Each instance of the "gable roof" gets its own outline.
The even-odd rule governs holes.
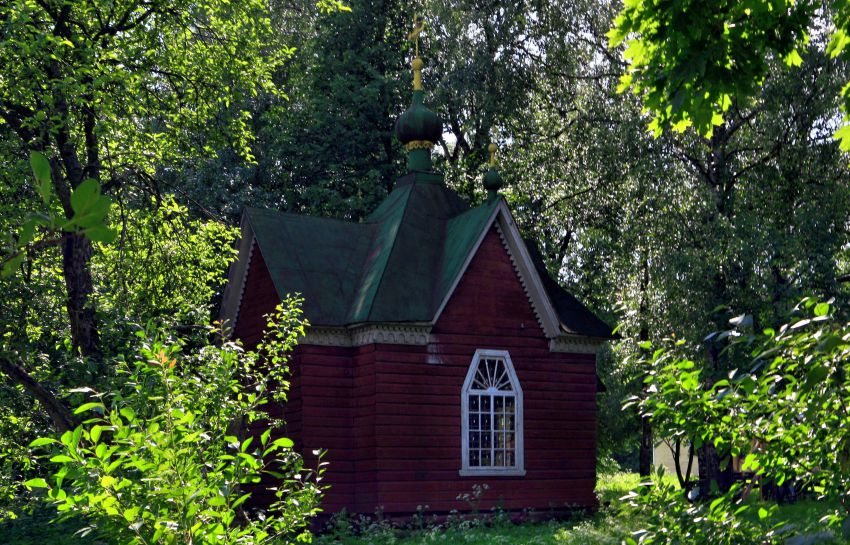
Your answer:
[[[235,323],[252,248],[255,242],[264,258],[278,294],[299,293],[305,297],[304,313],[313,325],[335,327],[374,323],[435,323],[488,230],[495,222],[548,338],[562,333],[605,338],[611,335],[610,328],[561,288],[548,274],[536,249],[532,253],[522,240],[503,198],[492,199],[474,208],[468,207],[455,192],[446,187],[439,174],[415,172],[400,178],[394,191],[363,223],[357,223],[250,208],[245,209],[239,261],[232,267],[222,310],[222,319]]]

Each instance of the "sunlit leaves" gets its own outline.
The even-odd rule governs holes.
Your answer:
[[[753,0],[726,3],[686,1],[675,4],[662,4],[641,0],[629,0],[624,6],[608,36],[612,47],[625,46],[624,56],[629,64],[628,72],[622,81],[622,88],[631,88],[640,95],[646,108],[653,116],[653,128],[656,134],[671,126],[681,130],[692,124],[701,135],[709,137],[735,99],[741,104],[755,94],[768,72],[770,55],[778,55],[790,66],[797,66],[803,62],[797,50],[807,42],[809,30],[819,4],[814,2]]]
[[[656,430],[661,436],[674,437],[696,446],[710,442],[721,452],[744,459],[744,469],[754,472],[756,478],[771,479],[779,485],[792,479],[798,488],[813,487],[825,498],[838,501],[850,492],[850,444],[847,440],[850,425],[843,408],[850,405],[850,323],[833,322],[831,303],[805,299],[796,309],[794,317],[776,330],[727,336],[728,343],[723,351],[736,367],[727,380],[693,382],[692,364],[672,347],[655,354],[647,363],[650,370],[646,394],[639,402],[642,413],[651,417]],[[746,503],[739,508],[738,501],[746,486],[744,481],[711,503],[734,524],[728,525],[703,514],[704,506],[692,507],[693,518],[679,520],[679,527],[672,526],[668,513],[676,513],[685,500],[669,496],[661,485],[646,491],[647,495],[632,501],[635,506],[652,516],[645,543],[666,535],[700,535],[713,531],[710,543],[735,543],[739,532],[751,524],[754,514],[746,512]],[[767,523],[775,514],[769,509],[758,509],[757,518]],[[846,514],[835,513],[825,519],[831,524],[840,524]]]
[[[45,156],[38,152],[33,152],[30,156],[30,162],[33,173],[37,183],[38,192],[41,197],[44,204],[48,204],[50,200],[52,188],[51,169],[49,162]]]
[[[234,342],[205,346],[192,353],[182,353],[180,346],[163,342],[164,333],[151,337],[141,334],[143,345],[137,354],[130,354],[120,370],[124,386],[110,393],[85,392],[97,400],[81,403],[74,412],[88,418],[79,427],[62,435],[59,441],[43,437],[31,445],[49,448],[48,458],[57,470],[51,479],[37,478],[24,483],[30,488],[47,488],[47,496],[59,510],[96,517],[100,527],[112,537],[124,536],[127,543],[269,543],[273,535],[302,535],[321,498],[321,454],[313,467],[307,467],[290,439],[279,436],[269,443],[272,433],[280,434],[280,421],[270,420],[264,409],[274,385],[280,387],[288,353],[294,346],[287,340],[303,331],[298,299],[289,299],[270,321],[270,333],[259,352],[247,351]],[[267,487],[275,498],[265,512],[236,513],[256,488],[244,489],[244,485]],[[251,434],[241,437],[228,434],[234,422],[242,422],[247,427],[268,426],[257,442]],[[279,370],[275,380],[262,366],[274,359]]]

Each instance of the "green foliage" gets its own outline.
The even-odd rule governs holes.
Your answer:
[[[245,351],[237,344],[208,345],[192,353],[181,354],[181,346],[160,336],[146,337],[137,355],[119,368],[126,386],[110,393],[84,389],[88,400],[73,411],[88,418],[83,424],[57,438],[45,437],[32,441],[31,448],[51,447],[50,462],[58,468],[52,479],[34,478],[25,483],[28,488],[47,489],[47,498],[68,514],[83,514],[105,534],[138,544],[181,543],[277,543],[309,540],[305,525],[319,509],[321,468],[307,471],[291,440],[280,435],[280,427],[268,427],[259,435],[241,436],[243,430],[268,418],[263,408],[271,396],[272,383],[280,384],[288,369],[286,356],[304,330],[297,299],[287,299],[269,323],[270,333],[256,351]],[[265,511],[245,506],[253,491],[271,487],[277,500]]]
[[[42,247],[61,244],[63,236],[79,234],[97,242],[109,243],[115,240],[117,232],[106,225],[106,218],[112,205],[110,197],[101,195],[101,186],[96,180],[89,178],[85,180],[72,190],[69,199],[71,213],[66,220],[54,205],[52,188],[53,184],[50,163],[42,153],[34,152],[30,154],[30,162],[37,190],[44,208],[36,213],[30,213],[21,226],[17,238],[0,258],[2,266],[2,276],[7,278],[15,274],[26,259],[28,251]]]
[[[675,4],[662,4],[641,0],[628,0],[608,35],[612,48],[625,44],[624,56],[630,70],[621,78],[621,91],[631,87],[641,98],[645,107],[653,116],[650,127],[656,135],[669,125],[681,131],[692,124],[701,135],[710,136],[714,128],[724,122],[723,116],[734,104],[743,105],[756,94],[770,71],[771,56],[781,58],[788,67],[802,65],[805,47],[813,40],[831,57],[850,56],[850,4],[844,0],[831,1],[824,4],[814,2],[750,0],[738,2],[685,1]],[[850,151],[850,128],[846,124],[835,133],[845,151]],[[845,120],[850,119],[850,85],[843,88]],[[826,21],[831,15],[832,28],[825,32]],[[832,33],[828,40],[824,40],[824,32]]]
[[[211,142],[227,142],[247,154],[249,137],[245,105],[258,91],[274,92],[269,76],[290,52],[278,41],[265,4],[257,1],[235,2],[137,2],[132,0],[115,3],[95,0],[68,4],[19,2],[5,3],[0,13],[6,31],[6,44],[0,53],[0,63],[17,76],[0,81],[0,94],[7,114],[25,128],[64,131],[71,127],[102,139],[111,161],[149,169],[154,162],[210,149]],[[200,143],[194,136],[207,134],[211,139]],[[97,128],[85,127],[91,121]]]
[[[649,361],[646,394],[631,401],[638,403],[642,414],[652,417],[653,424],[661,436],[683,439],[698,447],[709,442],[719,451],[743,458],[743,470],[752,472],[755,480],[792,481],[798,490],[810,490],[833,505],[844,505],[823,518],[829,523],[840,527],[850,516],[847,506],[850,495],[850,449],[847,442],[850,431],[844,408],[850,405],[850,326],[833,318],[831,304],[806,299],[798,306],[792,320],[779,328],[753,334],[750,320],[743,316],[731,321],[736,328],[709,336],[716,342],[724,343],[723,353],[736,367],[724,378],[711,380],[695,362],[682,355],[684,344],[681,340],[656,350]],[[735,543],[759,533],[751,520],[756,516],[778,527],[783,520],[773,520],[771,511],[760,507],[757,512],[739,501],[751,485],[744,481],[710,503],[687,505],[676,491],[657,485],[634,496],[634,504],[652,515],[644,543],[669,542],[664,532],[679,532],[683,535],[701,536],[699,543]]]
[[[691,503],[684,498],[681,490],[663,477],[663,471],[653,475],[653,480],[642,485],[625,498],[637,512],[649,522],[648,528],[635,533],[635,537],[625,539],[626,544],[650,544],[737,545],[746,543],[752,545],[769,545],[777,542],[774,532],[766,529],[761,521],[770,515],[764,507],[754,508],[736,501],[742,487],[738,485],[730,492],[710,502],[703,501]]]
[[[159,204],[144,208],[129,208],[122,211],[123,230],[116,244],[100,247],[92,262],[92,272],[97,284],[102,287],[99,292],[100,310],[117,326],[123,321],[143,324],[153,320],[174,326],[184,324],[201,325],[210,324],[212,307],[224,288],[227,268],[235,255],[234,243],[239,231],[216,221],[193,219],[186,207],[179,204],[173,196],[165,196]],[[113,337],[115,332],[107,332],[106,336]]]

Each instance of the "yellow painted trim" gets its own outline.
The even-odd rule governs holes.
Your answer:
[[[416,149],[429,149],[435,146],[433,142],[425,140],[415,140],[410,142],[405,145],[405,149],[409,151]]]

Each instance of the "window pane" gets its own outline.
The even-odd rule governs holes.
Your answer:
[[[506,444],[505,438],[505,434],[503,433],[500,433],[496,434],[496,448],[505,448]]]
[[[506,429],[511,431],[515,430],[515,416],[511,415],[507,417],[507,424]]]
[[[480,466],[480,451],[474,449],[470,450],[469,457],[469,465],[475,467]]]
[[[484,413],[486,414],[481,415],[481,429],[487,431],[491,430],[491,416],[492,415]]]
[[[469,429],[472,430],[479,430],[480,418],[478,414],[470,414],[469,417]]]
[[[505,400],[505,411],[508,413],[513,413],[514,411],[514,401],[515,401],[513,397],[506,397]]]
[[[494,461],[494,465],[496,466],[503,467],[505,464],[505,456],[503,451],[497,451],[495,452]]]
[[[506,430],[508,425],[507,417],[503,415],[499,415],[495,417],[495,425],[494,430]]]
[[[513,451],[510,451],[506,452],[506,466],[512,467],[516,465],[515,459],[515,455]]]
[[[482,450],[481,452],[480,463],[481,466],[491,466],[491,451],[489,450]]]
[[[498,396],[494,398],[494,411],[498,413],[499,413],[503,412],[504,408],[504,398],[500,396]]]
[[[489,412],[491,409],[491,397],[489,396],[481,396],[481,410]]]
[[[470,447],[473,448],[479,448],[480,444],[480,438],[481,434],[478,432],[470,432],[469,437],[470,443]]]
[[[469,400],[469,410],[472,412],[477,412],[479,409],[479,396],[475,395],[470,395]]]
[[[491,448],[492,446],[492,435],[486,432],[481,434],[481,439],[482,447],[485,448]]]
[[[508,433],[506,434],[505,435],[505,447],[511,449],[515,449],[515,435],[512,433]]]

